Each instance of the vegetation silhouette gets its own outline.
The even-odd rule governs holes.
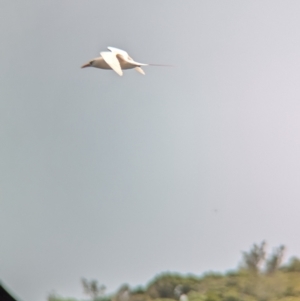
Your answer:
[[[0,301],[16,301],[16,300],[6,288],[4,288],[4,287],[0,282]]]

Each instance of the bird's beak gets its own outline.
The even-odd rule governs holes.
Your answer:
[[[90,63],[86,63],[88,64],[84,64],[81,68],[83,68],[90,67]]]

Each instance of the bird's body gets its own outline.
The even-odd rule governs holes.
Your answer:
[[[100,54],[101,56],[96,58],[92,60],[88,63],[82,66],[82,68],[89,67],[93,67],[102,69],[113,70],[121,76],[123,75],[123,71],[122,70],[135,68],[139,73],[144,74],[145,74],[143,70],[142,71],[141,66],[145,66],[149,64],[147,64],[139,63],[134,61],[128,54],[128,53],[122,50],[116,48],[110,47],[107,48],[111,51],[109,52],[101,52]]]
[[[103,58],[104,57],[98,57],[93,60],[93,64],[92,67],[103,69],[112,70],[112,69],[108,64]],[[118,57],[119,62],[122,70],[128,69],[132,69],[136,67],[136,65],[134,65],[128,62],[123,60],[123,59]]]

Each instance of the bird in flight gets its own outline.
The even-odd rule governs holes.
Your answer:
[[[104,52],[100,52],[100,56],[83,65],[81,68],[92,67],[104,69],[114,70],[118,75],[123,76],[123,69],[134,69],[140,73],[146,75],[141,66],[146,66],[150,65],[155,66],[166,66],[168,65],[145,64],[136,62],[129,56],[127,52],[113,47],[108,47],[109,51]]]

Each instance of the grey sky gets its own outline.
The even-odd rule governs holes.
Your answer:
[[[300,254],[299,230],[300,226],[300,117],[300,1],[211,1],[187,0],[183,1],[49,0],[2,0],[0,14],[0,133],[1,137],[0,170],[1,189],[0,194],[0,279],[25,300],[43,300],[52,289],[65,296],[81,296],[80,277],[96,278],[112,291],[125,282],[133,285],[144,284],[157,273],[167,270],[199,274],[207,270],[223,271],[236,265],[241,253],[253,243],[266,239],[271,247],[282,243],[288,246],[288,255]],[[145,67],[146,77],[132,70],[120,77],[111,71],[79,68],[82,64],[95,57],[109,45],[127,50],[134,59],[143,62],[173,64],[174,68]]]

